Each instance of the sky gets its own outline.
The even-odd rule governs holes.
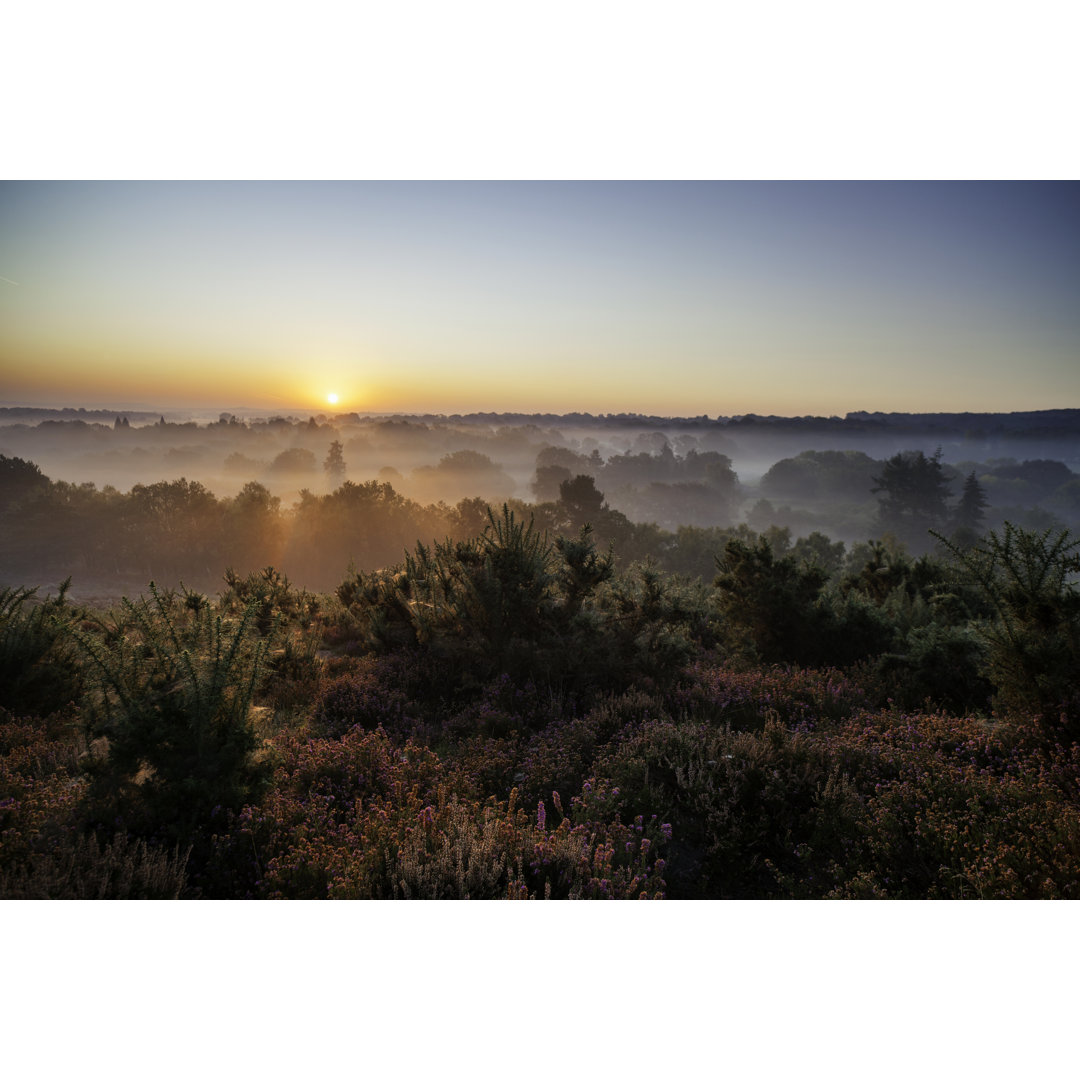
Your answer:
[[[444,413],[479,411],[637,413],[661,415],[841,415],[848,411],[988,411],[1080,407],[1080,184],[1008,182],[122,182],[0,182],[0,404]]]

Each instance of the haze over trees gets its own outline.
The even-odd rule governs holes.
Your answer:
[[[555,534],[590,523],[602,544],[613,542],[623,562],[650,557],[662,568],[705,578],[728,530],[747,526],[759,535],[786,529],[794,540],[818,534],[849,546],[888,534],[916,553],[933,548],[931,529],[973,540],[982,530],[1009,522],[1035,529],[1080,524],[1080,478],[1066,462],[1077,462],[1080,436],[1071,413],[984,419],[985,427],[972,430],[969,418],[897,418],[684,420],[643,417],[500,417],[330,418],[244,420],[227,413],[209,424],[159,419],[139,425],[51,419],[0,427],[4,470],[1,499],[20,505],[0,540],[12,584],[58,580],[74,572],[76,588],[107,595],[117,582],[134,589],[150,577],[213,589],[226,565],[245,571],[273,562],[302,584],[326,589],[344,564],[372,570],[395,560],[410,543],[464,536],[478,527],[477,506],[509,503]],[[881,442],[885,433],[939,441],[930,453],[909,446],[879,459],[863,448],[809,449],[760,465],[766,436],[775,429],[785,439]],[[1045,447],[1053,439],[1063,458],[964,457],[976,444]],[[129,486],[86,479],[95,474],[137,478]],[[40,467],[53,461],[62,480]]]

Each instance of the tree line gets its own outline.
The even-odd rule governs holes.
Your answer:
[[[332,490],[319,494],[305,488],[288,508],[262,482],[248,481],[234,497],[218,497],[199,481],[182,479],[135,485],[128,491],[48,479],[34,463],[0,454],[0,556],[10,583],[37,582],[69,576],[134,587],[152,580],[213,590],[228,566],[241,573],[273,565],[307,588],[331,589],[348,566],[367,572],[395,563],[416,541],[464,540],[482,530],[490,500],[480,496],[424,504],[403,495],[389,481],[348,481],[341,443],[334,441],[321,464]],[[600,545],[613,548],[622,565],[651,559],[660,570],[706,580],[713,572],[712,558],[732,537],[749,542],[764,534],[776,550],[831,552],[837,543],[825,531],[778,525],[757,505],[742,524],[732,524],[739,486],[728,458],[716,452],[674,455],[666,444],[655,454],[618,455],[607,462],[555,447],[541,453],[532,490],[538,501],[504,500],[516,513],[552,536],[574,536],[587,524]],[[941,455],[908,450],[879,463],[852,452],[808,453],[777,463],[762,480],[762,489],[782,493],[801,481],[808,489],[858,485],[878,504],[863,536],[885,538],[916,555],[935,549],[934,531],[966,548],[986,530],[989,503],[987,491],[971,469],[954,495],[957,477],[942,464]],[[593,474],[615,481],[653,476],[642,497],[669,492],[668,526],[615,507]],[[861,559],[862,541],[839,546],[848,561]],[[1001,465],[1001,472],[1023,472],[1022,466]],[[1029,468],[1027,477],[1049,475]],[[623,482],[623,499],[634,489]]]

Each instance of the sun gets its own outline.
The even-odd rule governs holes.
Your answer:
[[[331,392],[326,395],[326,399],[329,404],[334,405],[338,403],[339,399],[339,395],[335,392]]]

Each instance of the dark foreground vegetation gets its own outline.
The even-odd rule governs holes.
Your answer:
[[[1080,615],[1078,543],[1066,533],[1006,527],[914,558],[898,544],[804,544],[737,529],[712,551],[709,578],[670,575],[648,562],[620,566],[588,529],[545,531],[507,507],[487,514],[471,534],[411,547],[403,561],[376,572],[350,570],[328,594],[303,591],[274,569],[229,573],[218,596],[156,586],[104,613],[17,587],[0,591],[0,895],[9,898],[1075,898],[1080,896]]]

